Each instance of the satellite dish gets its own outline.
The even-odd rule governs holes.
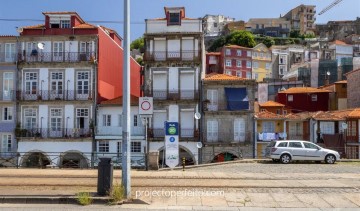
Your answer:
[[[198,112],[196,112],[194,116],[195,119],[199,120],[201,118],[201,114]]]
[[[331,73],[328,71],[326,73],[329,77]]]
[[[197,144],[196,145],[198,149],[199,147],[199,149],[203,147],[203,146],[202,142],[197,142]]]
[[[38,45],[37,45],[39,49],[43,50],[45,45],[44,43],[38,43]]]
[[[21,27],[17,28],[19,27],[15,27],[18,29],[16,29],[18,33],[22,33],[23,32],[23,28]]]

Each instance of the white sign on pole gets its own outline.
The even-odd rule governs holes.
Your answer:
[[[152,115],[153,113],[153,98],[151,97],[140,97],[139,100],[139,115]]]
[[[176,122],[166,122],[165,125],[165,161],[166,165],[172,168],[176,167],[179,163],[179,142],[178,123]]]

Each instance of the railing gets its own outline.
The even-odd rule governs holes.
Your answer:
[[[195,100],[199,99],[199,94],[198,90],[185,90],[173,91],[173,92],[166,90],[153,90],[152,92],[148,92],[147,91],[146,96],[155,98],[153,99],[156,100]]]
[[[16,61],[17,59],[17,54],[15,53],[0,52],[0,63],[11,63]]]
[[[9,91],[0,91],[0,101],[14,101],[15,99],[15,93],[17,93],[13,90]]]
[[[79,52],[43,52],[35,50],[31,51],[33,52],[27,52],[22,55],[19,55],[18,58],[19,61],[30,62],[73,62],[90,61],[94,61],[96,57],[96,53],[94,52],[85,53]]]
[[[236,102],[241,102],[239,101],[228,101],[224,102],[219,102],[213,103],[207,102],[203,102],[203,107],[204,111],[237,111],[250,111],[247,109],[238,109],[236,108],[228,109],[228,102],[230,102],[232,104],[230,105],[235,104],[236,106]],[[242,102],[247,102],[245,101],[244,101]],[[249,105],[250,107],[250,104]]]
[[[88,128],[31,128],[29,129],[23,128],[19,129],[16,129],[15,133],[16,137],[25,138],[33,137],[40,138],[82,138],[91,137],[92,135],[92,129]]]
[[[158,51],[150,52],[148,51],[144,53],[144,61],[200,61],[201,57],[200,51],[198,50],[199,51],[192,50],[194,51]]]
[[[17,100],[43,100],[47,101],[52,100],[92,100],[93,98],[92,90],[30,90],[28,91],[17,91]]]
[[[121,136],[122,134],[122,127],[110,126],[100,126],[95,129],[97,137],[98,136]],[[144,136],[145,134],[145,127],[131,127],[130,130],[132,136]]]
[[[193,128],[180,128],[179,135],[179,137],[186,138],[198,138],[199,136],[199,135],[198,131]],[[151,138],[156,138],[165,137],[165,133],[164,128],[149,128],[148,131],[148,136]]]
[[[250,142],[252,139],[251,133],[247,132],[236,132],[230,131],[228,132],[204,132],[203,135],[203,142],[208,143],[235,143]]]

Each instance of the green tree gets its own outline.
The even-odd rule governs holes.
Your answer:
[[[264,37],[266,38],[261,42],[269,48],[273,45],[275,45],[275,41],[274,38],[267,36],[268,37]]]
[[[300,31],[298,30],[291,30],[290,33],[290,38],[299,38],[300,36]]]
[[[250,32],[242,30],[237,30],[226,36],[222,36],[215,40],[211,46],[210,45],[209,51],[215,51],[219,50],[217,49],[226,45],[237,45],[250,48],[254,47],[256,44],[254,37],[254,35]]]
[[[213,42],[209,49],[209,51],[213,51],[212,52],[219,50],[217,49],[225,45],[226,45],[226,41],[225,36],[222,36],[220,37]]]
[[[141,37],[137,39],[135,39],[135,40],[131,42],[130,46],[130,50],[137,49],[143,49],[144,45],[144,39],[145,38]]]

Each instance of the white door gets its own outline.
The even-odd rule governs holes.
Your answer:
[[[63,42],[54,42],[53,45],[53,61],[58,62],[64,61],[63,60],[63,55],[64,49]]]
[[[191,111],[181,111],[180,116],[180,129],[181,127],[180,133],[181,137],[193,137],[194,135],[194,112],[193,110]]]
[[[52,72],[51,75],[51,84],[50,99],[63,99],[63,73],[61,72]]]
[[[1,152],[11,152],[12,150],[12,138],[10,134],[5,134],[0,138],[2,138],[1,145]]]
[[[218,109],[218,90],[209,90],[211,89],[207,90],[207,100],[209,100],[208,105],[207,107],[209,111],[217,111]]]
[[[234,141],[239,142],[244,142],[245,140],[245,120],[242,118],[238,118],[240,119],[235,119],[234,122]]]
[[[15,60],[15,43],[5,43],[5,62],[14,62]]]
[[[13,73],[9,72],[5,72],[3,75],[3,100],[11,100],[13,95],[13,82],[14,78],[13,77]]]
[[[156,99],[166,99],[167,97],[167,75],[164,73],[155,73],[154,71],[153,78],[153,98]]]
[[[51,109],[50,112],[50,136],[53,137],[61,137],[62,135],[62,109]]]
[[[166,58],[166,40],[155,40],[154,47],[154,52],[153,56],[155,61],[164,61]]]
[[[217,142],[218,140],[218,122],[215,120],[208,120],[207,123],[207,142]]]
[[[185,72],[187,73],[180,72],[180,93],[181,99],[194,99],[194,93],[195,87],[194,89],[195,83],[194,85],[195,81],[194,72]]]

